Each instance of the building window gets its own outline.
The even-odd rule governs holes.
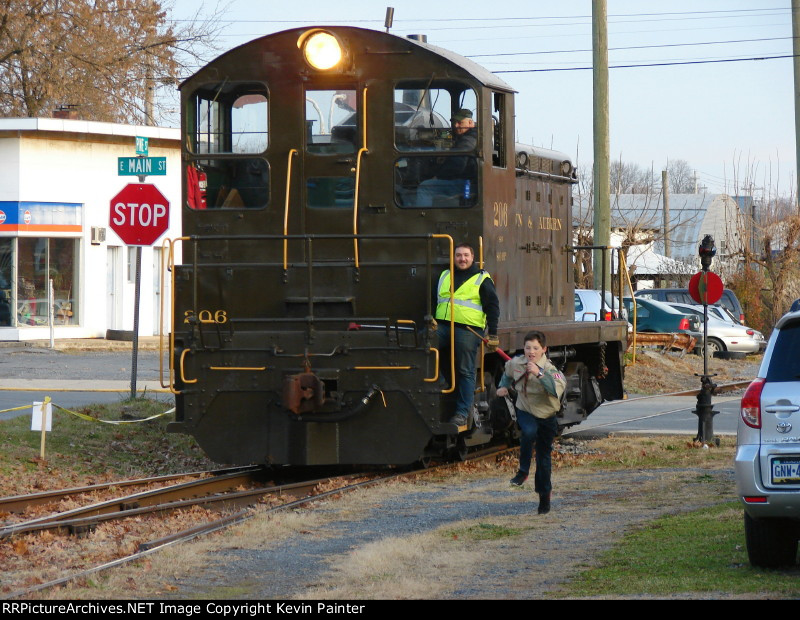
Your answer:
[[[12,326],[12,314],[11,310],[14,298],[14,291],[12,285],[13,281],[14,253],[13,251],[14,239],[0,239],[0,327],[8,327]]]
[[[127,251],[127,281],[130,283],[135,283],[136,277],[136,260],[137,248],[128,246]]]
[[[23,237],[17,239],[16,316],[16,325],[43,326],[49,324],[49,312],[48,303],[50,282],[53,287],[53,312],[55,325],[78,325],[78,305],[77,301],[78,285],[78,240],[61,238],[31,238]],[[5,266],[5,262],[13,266],[13,246],[0,246],[0,286],[9,270]],[[3,312],[0,308],[0,325],[4,324],[2,320]]]

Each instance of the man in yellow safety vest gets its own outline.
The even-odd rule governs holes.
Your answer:
[[[454,256],[455,273],[451,274],[449,269],[443,270],[437,285],[436,306],[434,316],[438,324],[437,332],[443,368],[449,368],[451,312],[454,323],[454,353],[456,377],[456,398],[455,413],[448,421],[460,427],[466,425],[472,406],[476,382],[475,363],[481,340],[470,328],[478,332],[483,332],[488,328],[488,344],[491,349],[498,347],[497,327],[499,318],[499,301],[491,276],[474,264],[474,250],[469,244],[462,243],[455,247]],[[454,297],[451,304],[450,289],[451,276],[453,280]]]

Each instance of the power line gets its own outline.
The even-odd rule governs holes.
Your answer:
[[[791,12],[791,8],[783,7],[766,8],[698,11],[609,14],[608,18],[647,17],[662,18],[666,16],[691,16],[682,19],[707,19],[711,16],[717,15],[725,18],[746,17],[759,16],[758,14],[770,15],[776,13]],[[409,19],[395,19],[393,23],[400,23],[404,24],[445,22],[449,23],[478,21],[482,23],[493,22],[528,20],[538,21],[564,19],[591,19],[592,15],[560,15],[558,16],[546,16],[484,17],[460,17]],[[262,23],[267,24],[308,24],[312,22],[308,19],[298,20],[283,20],[223,19],[219,21],[229,24],[245,23],[250,24]],[[324,20],[316,19],[315,23],[333,24],[338,23],[382,23],[382,19],[373,19]],[[167,19],[175,23],[194,23],[199,20],[179,19]],[[633,21],[654,21],[649,19]],[[747,13],[752,15],[740,15]]]
[[[651,45],[631,46],[608,48],[609,51],[616,51],[642,49],[652,49],[676,47],[697,46],[757,42],[785,40],[790,40],[795,37],[775,37],[771,38],[745,39],[689,43],[682,43],[655,45]],[[570,53],[578,53],[593,52],[591,48],[584,49],[560,50],[551,50],[532,52],[518,52],[466,55],[467,58],[510,56],[535,55]]]
[[[769,60],[795,57],[791,54],[786,55],[744,58],[709,60],[684,61],[657,63],[648,63],[624,65],[609,65],[609,69],[652,67],[701,64]],[[592,70],[594,68],[590,66],[588,67],[554,68],[540,69],[528,69],[492,71],[496,74],[505,73],[551,72],[560,71]]]

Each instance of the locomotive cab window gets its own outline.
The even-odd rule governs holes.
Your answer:
[[[269,109],[267,88],[261,83],[240,83],[224,81],[218,84],[205,85],[194,92],[187,111],[187,150],[195,155],[185,169],[188,205],[194,209],[239,208],[265,208],[269,198],[269,164],[260,156],[268,147],[268,127]]]
[[[404,81],[396,84],[394,100],[395,144],[398,151],[414,153],[396,160],[394,170],[396,204],[402,207],[437,208],[470,207],[477,204],[479,194],[477,153],[480,143],[479,111],[475,91],[463,83],[451,80],[434,80],[430,78],[417,81]]]
[[[210,85],[197,90],[191,100],[189,114],[190,130],[188,150],[196,154],[216,153],[255,154],[264,152],[268,145],[268,101],[266,87],[260,84],[225,82],[217,85]]]
[[[357,96],[355,90],[343,89],[341,90],[307,90],[305,95],[306,107],[306,152],[322,155],[331,154],[351,153],[355,152],[358,132]]]
[[[463,149],[464,145],[458,145],[458,135],[454,132],[455,114],[460,110],[470,110],[473,122],[477,122],[477,98],[474,90],[464,84],[450,80],[433,80],[428,78],[424,80],[399,82],[395,87],[394,108],[395,143],[398,151],[449,151],[455,148]],[[476,145],[472,144],[466,150],[474,150]]]

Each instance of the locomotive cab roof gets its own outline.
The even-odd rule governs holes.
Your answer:
[[[480,65],[456,53],[419,40],[374,30],[345,26],[310,26],[281,31],[252,40],[222,54],[205,67],[182,82],[179,90],[214,67],[224,63],[248,71],[253,69],[253,62],[259,60],[264,63],[276,65],[296,62],[297,52],[309,35],[318,32],[329,33],[342,43],[344,58],[354,55],[386,55],[410,53],[416,46],[452,64],[485,87],[510,93],[516,92],[510,85]],[[342,61],[343,69],[328,69],[316,70],[317,73],[350,73],[347,61]],[[436,75],[438,79],[457,76],[444,75]],[[219,76],[216,69],[211,69],[216,80]]]

